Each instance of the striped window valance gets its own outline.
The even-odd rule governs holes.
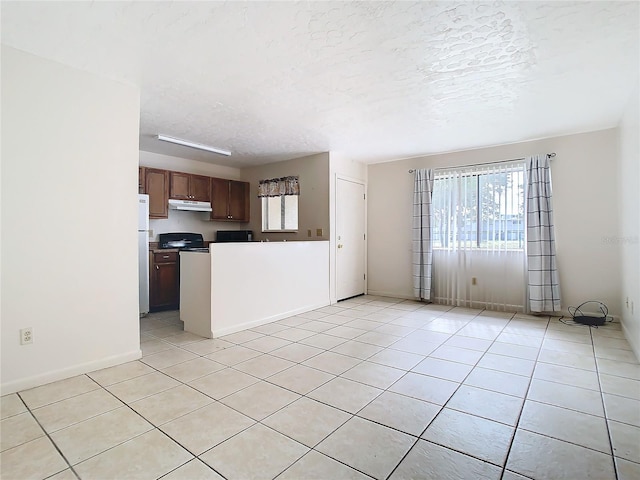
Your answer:
[[[290,176],[272,179],[260,180],[258,188],[258,197],[273,197],[289,195],[300,195],[299,178],[298,176]]]

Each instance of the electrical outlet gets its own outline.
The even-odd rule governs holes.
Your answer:
[[[33,331],[32,327],[26,327],[28,328],[21,329],[20,332],[20,343],[21,345],[32,344],[33,342]]]
[[[154,231],[152,230],[148,230],[149,236],[149,238],[153,238],[154,236]]]
[[[308,237],[312,237],[312,233],[311,229],[308,229]]]
[[[317,230],[316,228],[316,236],[320,237],[323,236],[323,230],[322,228],[318,228]]]
[[[471,282],[472,285],[476,285],[477,283],[477,279],[476,277],[472,277]]]

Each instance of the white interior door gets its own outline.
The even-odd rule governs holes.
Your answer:
[[[364,184],[337,178],[336,187],[336,298],[340,300],[365,293],[365,189]]]

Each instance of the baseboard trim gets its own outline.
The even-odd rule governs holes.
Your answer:
[[[640,346],[638,338],[635,338],[629,331],[624,321],[621,322],[622,329],[626,339],[631,347],[632,350],[637,360],[640,362]]]
[[[394,292],[380,291],[368,289],[366,295],[377,296],[406,299],[409,300],[416,300],[415,296],[409,295],[404,294],[406,293]]]
[[[314,305],[310,305],[274,315],[236,325],[229,327],[213,330],[211,333],[211,338],[216,338],[269,323],[310,311],[331,305],[329,302],[323,302]]]
[[[69,367],[32,376],[0,384],[0,394],[4,395],[36,387],[57,381],[65,379],[128,362],[140,359],[142,356],[142,350],[138,349],[124,354],[112,356],[93,361],[80,364]]]

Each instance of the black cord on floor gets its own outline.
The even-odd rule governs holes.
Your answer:
[[[598,328],[598,326],[596,325],[589,325],[573,321],[573,320],[568,321],[564,320],[564,316],[562,316],[557,320],[566,325],[573,326],[591,327]]]

